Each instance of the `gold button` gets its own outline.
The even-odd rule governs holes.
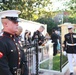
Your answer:
[[[16,45],[18,44],[16,43],[15,43]]]
[[[19,47],[16,48],[19,50]]]
[[[22,48],[22,43],[21,46]]]
[[[20,56],[20,51],[19,54]]]
[[[18,64],[20,65],[20,61]]]
[[[19,61],[21,59],[19,56]]]
[[[16,40],[14,39],[13,39],[14,41]]]
[[[12,35],[9,36],[12,37]]]
[[[13,52],[13,50],[10,51]]]
[[[13,72],[16,73],[16,71]]]

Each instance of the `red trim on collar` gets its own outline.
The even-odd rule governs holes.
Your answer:
[[[1,51],[0,53],[0,58],[2,58],[3,57],[3,53]]]

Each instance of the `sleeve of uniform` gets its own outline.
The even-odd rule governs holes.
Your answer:
[[[32,42],[35,38],[36,32],[35,31],[32,37]]]
[[[66,48],[66,34],[64,37],[64,44]]]
[[[64,37],[64,42],[63,43],[65,47],[64,46],[63,50],[66,51],[66,47],[67,49],[66,44],[66,34]]]
[[[9,69],[8,62],[8,60],[6,59],[8,59],[6,55],[6,48],[4,44],[3,45],[3,41],[0,41],[0,75],[12,75],[12,74]]]
[[[25,54],[23,50],[21,50],[22,52],[22,61],[23,65],[22,66],[23,70],[24,70],[22,75],[28,75],[28,71],[27,60]]]

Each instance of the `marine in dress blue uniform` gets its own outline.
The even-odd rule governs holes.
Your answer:
[[[45,38],[42,33],[44,30],[45,29],[44,26],[40,26],[38,30],[35,31],[32,37],[32,41],[34,41],[38,42],[38,46],[40,46],[44,45]],[[33,55],[33,73],[36,74],[35,71],[36,73],[35,69],[36,71],[36,66],[35,68],[36,64],[36,57],[34,53]],[[38,48],[38,66],[41,60],[42,54],[42,50],[41,52],[42,48]]]
[[[73,26],[69,25],[71,26],[68,26],[68,31],[70,32],[66,34],[64,38],[65,38],[64,44],[65,46],[64,47],[66,48],[67,58],[68,56],[68,61],[69,65],[70,75],[73,75],[74,70],[73,69],[73,63],[72,62],[73,56],[76,64],[76,33],[73,32]]]
[[[25,54],[24,53],[24,49],[23,51],[20,45],[19,40],[15,35],[16,29],[17,31],[18,21],[18,14],[21,12],[17,10],[6,10],[8,11],[4,11],[0,12],[1,18],[3,25],[4,29],[3,36],[0,36],[0,75],[28,75],[28,70],[26,62]],[[13,29],[12,27],[13,25]]]

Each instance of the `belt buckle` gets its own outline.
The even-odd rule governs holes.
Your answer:
[[[21,69],[19,69],[21,68],[17,69],[17,75],[21,75]]]

